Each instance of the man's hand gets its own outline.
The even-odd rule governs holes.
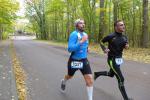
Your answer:
[[[89,54],[90,49],[88,46],[87,51]]]
[[[108,53],[110,50],[106,48],[104,51],[104,53],[108,54]]]
[[[81,38],[83,39],[79,42],[81,43],[86,42],[84,41],[88,40],[88,35],[85,35]]]
[[[127,43],[126,42],[125,49],[128,49],[129,48],[129,44]]]

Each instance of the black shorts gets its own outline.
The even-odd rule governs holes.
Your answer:
[[[77,70],[80,70],[83,75],[88,74],[92,74],[91,68],[89,62],[87,58],[85,59],[80,60],[76,60],[71,58],[69,58],[68,63],[68,74],[69,76],[73,76]],[[74,61],[82,62],[83,64],[83,68],[72,68],[71,63]]]

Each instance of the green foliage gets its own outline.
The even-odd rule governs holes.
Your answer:
[[[7,39],[8,37],[8,33],[7,32],[3,32],[2,37],[2,39]]]
[[[100,8],[100,4],[102,0],[26,0],[31,2],[26,2],[27,6],[26,5],[27,15],[30,20],[30,26],[31,28],[41,39],[42,35],[47,36],[42,39],[60,40],[67,41],[69,34],[75,29],[74,25],[74,21],[78,18],[84,18],[86,22],[86,31],[88,34],[90,38],[90,42],[97,42],[98,38],[100,37],[99,33],[102,32],[101,34],[106,35],[114,31],[113,25],[114,21],[115,18],[124,20],[124,21],[126,25],[126,33],[129,38],[129,42],[131,46],[139,47],[142,41],[141,37],[143,33],[142,32],[142,26],[143,18],[142,20],[143,14],[143,0],[104,0],[104,8]],[[150,27],[147,35],[148,33],[150,38]],[[104,14],[101,17],[100,14]],[[116,12],[113,11],[116,10]],[[104,18],[99,18],[102,17]],[[99,20],[101,19],[102,21]]]
[[[19,7],[18,1],[17,3],[15,0],[11,1],[13,0],[1,0],[0,3],[0,16],[1,14],[0,19],[0,39],[5,39],[8,33],[11,32],[12,32],[13,26],[14,21],[16,17],[16,14],[15,14]]]

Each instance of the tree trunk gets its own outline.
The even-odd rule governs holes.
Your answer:
[[[112,15],[111,10],[111,6],[112,0],[110,0],[109,3],[109,20],[108,25],[109,29],[109,33],[112,31],[111,26],[111,13]]]
[[[114,22],[118,21],[117,20],[118,14],[118,0],[114,0],[113,2],[114,6],[114,12],[113,10],[114,14]]]
[[[148,0],[143,0],[143,19],[142,32],[142,47],[146,48],[147,46],[148,48],[148,36],[149,38],[148,33]]]
[[[70,17],[69,13],[70,15],[69,10],[69,0],[67,0],[67,27],[66,25],[67,29],[67,36],[66,34],[67,38],[66,36],[68,42],[70,31]]]
[[[135,1],[133,0],[133,5],[132,6],[133,12],[132,10],[133,14],[133,22],[132,35],[133,47],[136,45],[135,39],[136,37],[136,31],[135,33],[136,27],[136,23],[135,19],[136,21],[135,12]]]
[[[99,43],[102,37],[103,37],[104,31],[104,0],[100,0],[100,12],[99,25],[99,30],[98,41]]]

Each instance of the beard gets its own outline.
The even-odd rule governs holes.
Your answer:
[[[84,31],[84,28],[79,28],[79,31],[82,32]]]

